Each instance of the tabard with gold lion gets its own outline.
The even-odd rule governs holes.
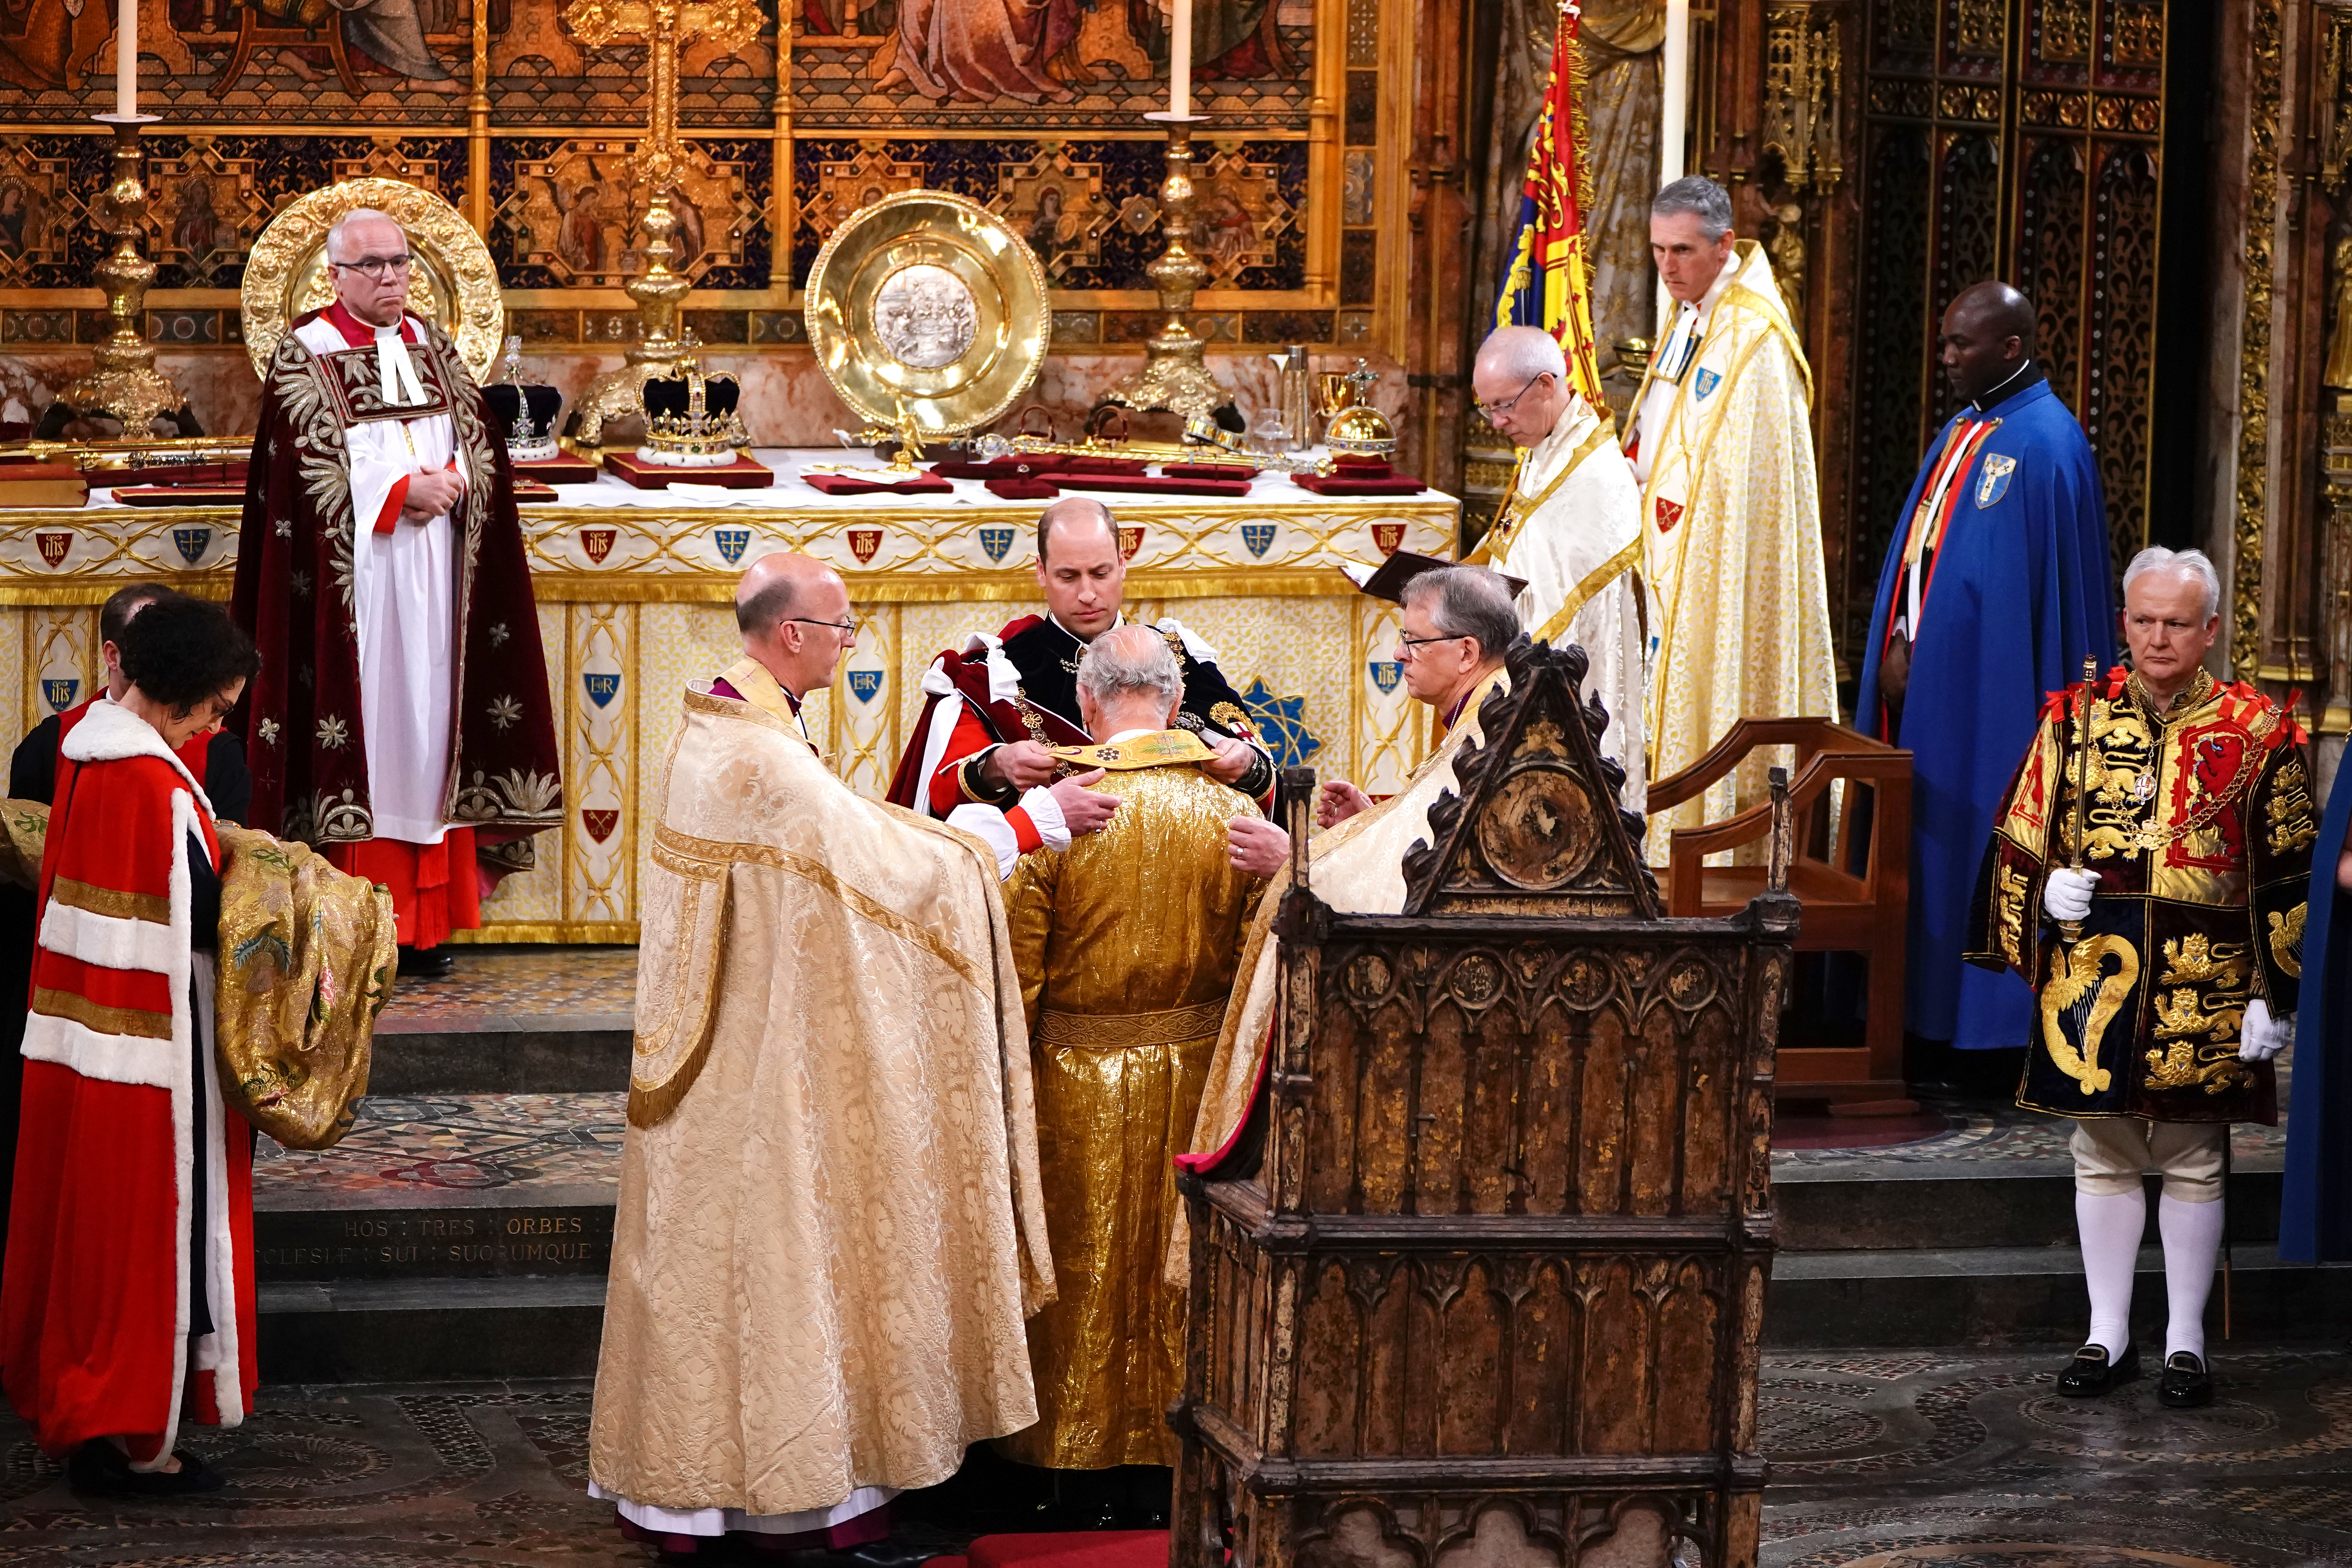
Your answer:
[[[2166,1122],[2275,1121],[2273,1064],[2240,1060],[2242,1020],[2250,999],[2263,998],[2275,1016],[2296,1010],[2309,863],[2316,829],[2302,731],[2278,705],[2244,684],[2223,684],[2203,672],[2162,711],[2135,677],[2120,668],[2052,699],[1997,816],[1975,896],[1969,962],[2018,970],[2037,991],[2038,1006],[2018,1101],[2023,1107],[2079,1118],[2128,1115]],[[2083,866],[2100,877],[2088,917],[2073,931],[2043,917],[2043,881],[2048,870],[2074,863],[2077,731],[2086,689],[2092,699]]]

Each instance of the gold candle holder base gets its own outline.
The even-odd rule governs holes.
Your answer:
[[[583,448],[599,445],[605,424],[642,416],[642,389],[648,380],[676,377],[678,362],[698,345],[677,329],[678,312],[691,288],[688,279],[669,270],[667,263],[672,251],[669,237],[676,225],[667,185],[656,187],[643,224],[647,238],[642,270],[625,285],[625,291],[638,303],[640,339],[625,351],[624,365],[598,376],[580,399],[573,439]]]
[[[1195,193],[1192,176],[1191,127],[1206,116],[1181,116],[1160,111],[1144,116],[1167,125],[1166,174],[1160,191],[1167,250],[1146,268],[1157,289],[1165,319],[1146,342],[1146,361],[1142,369],[1117,383],[1100,401],[1137,410],[1168,410],[1186,417],[1205,417],[1232,399],[1204,367],[1203,340],[1191,329],[1187,319],[1208,269],[1192,249]]]
[[[106,114],[94,117],[110,126],[115,139],[110,182],[94,207],[100,228],[118,237],[116,248],[94,271],[107,296],[113,331],[93,350],[93,369],[61,391],[58,400],[79,416],[102,415],[121,420],[127,437],[145,437],[152,420],[184,408],[187,399],[154,365],[155,349],[143,333],[143,300],[155,277],[156,266],[139,252],[137,240],[143,228],[149,201],[139,145],[141,128],[159,116]]]

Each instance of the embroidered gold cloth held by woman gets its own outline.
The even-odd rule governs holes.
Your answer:
[[[2053,699],[1998,815],[1975,897],[1969,962],[2017,970],[2040,998],[2019,1103],[2071,1117],[2137,1116],[2168,1123],[2276,1120],[2273,1064],[2240,1060],[2242,1022],[2249,1000],[2262,997],[2276,1017],[2297,1010],[2307,876],[2317,828],[2301,731],[2269,698],[2202,673],[2161,712],[2134,678],[2121,669]],[[2091,705],[2083,866],[2100,877],[2090,914],[2075,933],[2043,918],[2043,882],[2050,869],[2074,864],[2078,725],[2087,689]]]
[[[1176,1209],[1172,1157],[1186,1146],[1234,976],[1244,928],[1264,883],[1227,863],[1227,821],[1259,814],[1249,799],[1198,771],[1211,751],[1189,731],[1175,729],[1055,752],[1074,765],[1106,768],[1099,789],[1122,800],[1107,827],[1060,852],[1026,855],[1005,887],[1014,953],[1035,1046],[1040,1161],[1060,1298],[1029,1326],[1040,1421],[1001,1445],[1015,1459],[1058,1468],[1099,1468],[1122,1464],[1173,1465],[1179,1447],[1163,1414],[1181,1390],[1186,1295],[1160,1279],[1162,1254]]]
[[[343,874],[307,847],[226,823],[216,826],[225,857],[215,990],[215,1048],[224,1089],[246,1118],[284,1148],[318,1152],[336,1144],[352,1123],[352,1105],[366,1093],[375,1019],[391,997],[395,956],[394,919],[390,895],[362,879]],[[0,879],[30,889],[37,883],[50,808],[36,801],[0,800]]]

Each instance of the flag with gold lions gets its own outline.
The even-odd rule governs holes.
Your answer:
[[[1517,238],[1511,247],[1497,304],[1496,326],[1535,325],[1551,332],[1562,344],[1575,388],[1594,408],[1604,405],[1592,316],[1589,249],[1583,217],[1592,205],[1587,125],[1581,97],[1584,71],[1578,0],[1564,0],[1560,9],[1548,84],[1524,181]]]

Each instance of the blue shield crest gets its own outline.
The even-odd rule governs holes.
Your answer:
[[[44,700],[53,711],[62,712],[73,704],[77,697],[80,681],[76,678],[44,678],[41,682]]]
[[[883,683],[883,671],[870,669],[853,669],[845,673],[849,689],[860,703],[871,703],[878,693]]]
[[[1304,695],[1279,696],[1273,692],[1261,677],[1254,677],[1249,687],[1240,694],[1253,726],[1277,766],[1301,765],[1323,747],[1324,742],[1308,730],[1303,720]]]
[[[739,565],[751,539],[751,529],[741,526],[721,526],[713,530],[713,536],[718,551],[730,566]]]
[[[1705,401],[1720,384],[1722,378],[1719,373],[1710,369],[1702,369],[1696,372],[1694,380],[1694,393],[1696,400]]]
[[[1372,681],[1382,696],[1393,695],[1402,681],[1402,661],[1375,659],[1369,662],[1369,669]]]
[[[992,563],[1002,563],[1009,553],[1014,540],[1014,531],[1012,527],[999,526],[982,526],[978,531],[981,543],[984,552]]]
[[[621,679],[619,672],[583,672],[583,679],[586,693],[598,708],[607,707],[617,693]]]
[[[184,526],[173,528],[172,534],[173,542],[186,563],[192,566],[197,563],[205,552],[211,541],[213,531],[209,526]]]
[[[1976,495],[1976,506],[1980,509],[1988,508],[1997,503],[2005,493],[2017,465],[2017,460],[2012,457],[1989,453],[1982,458]]]
[[[1240,530],[1244,543],[1254,558],[1263,559],[1273,543],[1279,525],[1273,522],[1242,523]]]

